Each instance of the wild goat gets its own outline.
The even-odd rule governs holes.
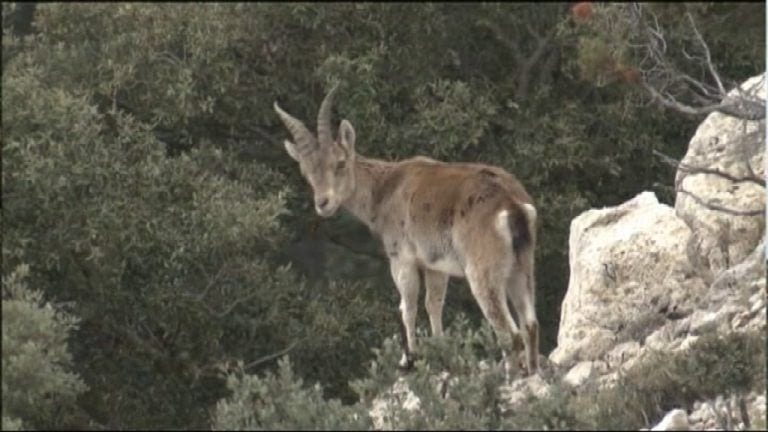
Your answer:
[[[417,348],[415,327],[420,280],[419,271],[423,272],[426,289],[425,303],[433,335],[442,335],[442,312],[449,276],[466,277],[472,292],[484,315],[491,324],[503,349],[507,374],[510,367],[508,347],[518,352],[525,346],[527,371],[532,374],[538,370],[538,324],[535,312],[534,250],[536,238],[535,231],[537,213],[528,193],[514,176],[501,168],[478,163],[446,163],[421,156],[398,162],[390,162],[366,158],[355,153],[355,130],[347,119],[342,120],[335,139],[331,129],[331,113],[335,85],[320,104],[316,138],[301,121],[283,111],[275,101],[274,108],[295,140],[283,142],[288,154],[299,163],[301,172],[313,188],[316,213],[322,217],[331,217],[340,206],[346,208],[380,237],[389,260],[391,273],[401,298],[400,307],[405,336],[405,350],[399,366],[407,368],[411,367]],[[526,334],[522,337],[507,305],[509,298]]]

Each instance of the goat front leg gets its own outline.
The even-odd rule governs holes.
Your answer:
[[[411,262],[403,260],[393,259],[390,263],[390,268],[393,279],[400,295],[400,307],[402,322],[404,329],[404,353],[399,363],[399,367],[403,369],[410,369],[413,365],[414,357],[416,353],[416,335],[415,331],[419,285],[419,279],[418,268],[415,262]]]
[[[443,329],[442,314],[449,276],[443,273],[427,269],[424,272],[425,287],[426,291],[425,298],[425,307],[428,313],[433,337],[443,335]]]

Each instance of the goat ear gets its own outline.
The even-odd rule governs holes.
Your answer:
[[[355,131],[352,125],[348,120],[345,119],[341,121],[339,129],[339,133],[340,143],[343,148],[350,154],[354,154],[355,136]]]
[[[284,143],[287,152],[296,162],[300,161],[300,157],[295,144],[288,140],[285,140]]]

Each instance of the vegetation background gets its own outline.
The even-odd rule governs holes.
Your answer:
[[[350,119],[358,133],[357,151],[367,156],[394,160],[421,154],[448,161],[477,161],[499,165],[518,175],[534,198],[541,215],[537,256],[538,311],[544,355],[555,347],[560,303],[568,283],[567,238],[570,220],[585,209],[618,204],[646,189],[670,204],[674,172],[651,152],[680,157],[702,116],[687,116],[652,104],[640,83],[642,58],[632,49],[633,27],[620,19],[621,5],[579,6],[571,3],[397,4],[318,3],[170,4],[3,3],[2,81],[3,428],[101,428],[367,427],[365,411],[356,403],[393,372],[380,366],[395,351],[393,335],[398,334],[398,300],[381,248],[365,227],[346,214],[322,221],[313,212],[308,187],[280,143],[288,135],[271,108],[274,101],[311,126],[329,83],[341,81],[335,117]],[[765,70],[765,5],[760,3],[645,4],[660,18],[672,59],[684,62],[691,34],[683,15],[687,11],[695,18],[719,71],[732,85]],[[446,324],[465,341],[483,340],[482,317],[463,281],[451,281],[445,310]],[[452,353],[465,353],[466,345],[452,345]],[[418,326],[427,328],[423,309]],[[707,71],[690,69],[699,78]]]

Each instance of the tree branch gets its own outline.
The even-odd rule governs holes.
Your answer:
[[[651,95],[653,100],[658,102],[667,107],[686,114],[695,115],[705,115],[716,111],[736,118],[753,121],[765,119],[765,106],[763,105],[759,111],[747,109],[740,109],[739,104],[734,102],[723,102],[699,107],[695,107],[679,102],[670,95],[663,95],[651,85],[644,83],[643,86]]]
[[[527,96],[531,73],[533,68],[539,61],[546,52],[549,47],[552,36],[555,34],[556,26],[549,29],[546,35],[542,36],[538,35],[529,24],[526,24],[527,31],[535,38],[537,43],[534,52],[524,60],[523,64],[519,65],[518,82],[515,98],[519,101],[524,100]]]
[[[212,308],[208,306],[204,301],[200,303],[213,315],[217,318],[222,319],[233,311],[235,307],[241,304],[246,301],[251,299],[256,296],[257,292],[254,292],[234,300],[226,307],[221,311],[217,312]]]
[[[664,162],[685,172],[693,174],[712,174],[727,179],[736,183],[746,182],[750,182],[766,188],[766,183],[765,179],[758,177],[751,171],[751,167],[748,167],[752,175],[750,175],[739,177],[717,169],[693,166],[688,164],[683,163],[654,149],[652,153],[661,158]]]
[[[696,116],[705,115],[715,111],[741,119],[750,120],[761,120],[765,118],[766,112],[765,101],[754,94],[753,89],[746,91],[737,86],[734,95],[729,95],[712,59],[711,52],[691,13],[686,11],[686,18],[693,34],[692,41],[695,52],[691,53],[683,46],[682,57],[694,66],[702,67],[709,78],[704,81],[694,78],[674,65],[667,53],[668,46],[657,16],[643,5],[638,4],[631,9],[627,18],[632,26],[638,32],[636,42],[631,44],[632,48],[639,51],[643,59],[640,64],[644,79],[643,86],[650,95],[652,101],[682,113]],[[673,94],[680,96],[686,94],[694,100],[693,104],[680,101]]]
[[[281,356],[291,351],[298,343],[298,341],[294,341],[287,347],[277,352],[264,356],[249,363],[244,366],[242,370],[247,370],[251,368],[259,365],[276,358]]]
[[[476,25],[486,28],[491,32],[498,42],[505,46],[512,57],[516,66],[523,62],[520,53],[520,48],[517,42],[506,37],[497,25],[486,19],[481,19],[476,21]]]
[[[709,203],[705,201],[701,198],[694,194],[682,188],[677,191],[689,196],[697,203],[711,210],[719,211],[736,216],[754,216],[761,215],[765,213],[764,209],[742,211],[721,206],[717,204]]]
[[[698,30],[696,26],[695,21],[692,16],[690,12],[686,12],[686,16],[693,30],[697,40],[703,49],[704,50],[705,60],[709,71],[713,78],[716,82],[719,90],[722,96],[726,96],[727,93],[723,85],[718,73],[716,71],[711,58],[711,54],[709,49],[701,34]]]

